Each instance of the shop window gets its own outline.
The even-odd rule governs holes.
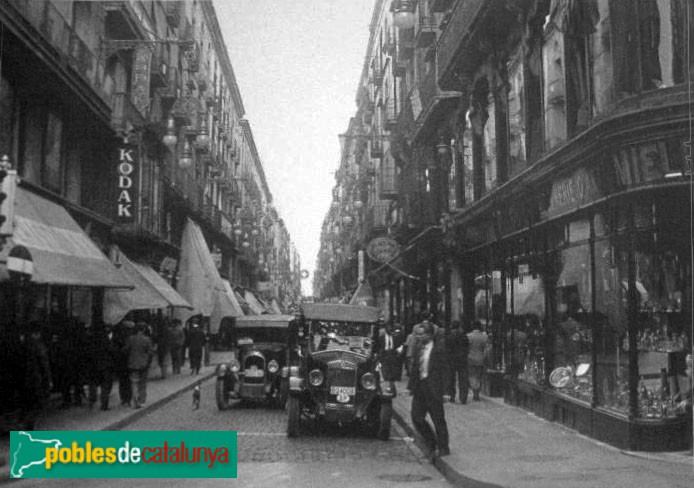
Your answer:
[[[592,36],[591,45],[593,59],[592,76],[592,81],[594,92],[594,103],[593,108],[596,115],[601,115],[609,112],[614,101],[613,76],[613,56],[611,42],[610,15],[609,0],[598,0],[597,4],[599,19],[595,27],[596,30]]]
[[[25,108],[23,115],[22,150],[21,162],[23,175],[28,181],[42,186],[56,193],[62,194],[64,187],[64,160],[62,151],[63,145],[63,121],[55,111],[43,105],[35,105]]]
[[[615,78],[618,93],[622,96],[655,89],[664,88],[686,82],[687,74],[687,67],[691,65],[693,53],[689,50],[690,59],[687,61],[687,40],[688,34],[687,11],[692,9],[692,0],[639,0],[633,3],[611,0],[610,5],[614,46]]]
[[[522,59],[518,50],[511,58],[508,64],[509,82],[508,104],[509,138],[509,175],[513,176],[519,173],[525,169],[527,163],[526,158],[526,137],[524,95],[524,80]]]
[[[530,273],[530,268],[528,264],[517,264],[515,276],[506,278],[507,325],[506,338],[506,356],[507,372],[521,380],[535,384],[543,384],[545,376],[544,328],[542,325],[545,317],[545,293],[541,278]]]
[[[543,69],[545,81],[544,90],[545,124],[545,143],[547,148],[551,148],[566,140],[567,135],[566,116],[566,97],[564,81],[564,45],[562,33],[553,28],[546,36],[543,48]]]
[[[553,364],[556,369],[563,368],[572,376],[572,382],[553,384],[561,392],[587,402],[592,401],[592,381],[589,373],[593,340],[591,325],[591,309],[592,293],[590,263],[590,247],[587,243],[565,249],[557,254],[557,268],[559,272],[556,284],[554,301],[555,305],[553,339]]]

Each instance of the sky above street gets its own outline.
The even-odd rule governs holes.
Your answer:
[[[302,268],[310,271],[310,278],[302,282],[304,295],[312,294],[311,283],[320,241],[321,224],[330,204],[335,172],[339,164],[340,150],[338,135],[346,131],[350,117],[356,112],[355,95],[365,55],[374,0],[215,0],[214,4],[244,104],[247,118],[250,122],[276,208],[284,220],[301,258]]]

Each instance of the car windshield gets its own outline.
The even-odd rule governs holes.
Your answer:
[[[310,343],[311,351],[315,352],[329,350],[341,350],[353,352],[364,355],[369,355],[372,347],[372,341],[371,337],[373,324],[351,322],[329,321],[315,320],[311,322],[311,339]]]
[[[247,327],[236,329],[236,346],[248,346],[253,344],[266,343],[286,343],[288,335],[288,327],[259,327],[257,328]]]

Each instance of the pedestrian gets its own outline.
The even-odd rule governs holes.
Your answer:
[[[188,335],[188,345],[191,373],[192,374],[199,374],[202,359],[203,349],[206,339],[205,334],[201,327],[197,318],[193,318],[191,324],[191,328]]]
[[[43,415],[47,406],[52,386],[49,362],[48,351],[41,337],[41,328],[39,322],[30,322],[28,335],[24,340],[24,360],[23,369],[24,377],[22,397],[23,405],[21,413],[23,429],[33,430],[37,422]]]
[[[118,352],[116,358],[115,370],[117,379],[119,386],[119,395],[121,406],[130,406],[132,401],[132,388],[130,376],[130,371],[128,367],[128,353],[125,348],[129,338],[134,333],[135,327],[135,323],[130,320],[123,320],[116,328],[113,335],[113,342]]]
[[[484,372],[485,360],[485,354],[489,345],[489,338],[487,334],[482,331],[482,323],[478,320],[473,321],[473,331],[467,335],[469,341],[468,364],[469,383],[473,393],[473,400],[480,401],[480,395],[482,376]]]
[[[181,374],[181,367],[183,363],[183,355],[185,340],[185,334],[180,319],[173,319],[171,323],[169,335],[171,359],[173,374]]]
[[[166,376],[166,360],[170,353],[170,344],[171,340],[170,335],[170,328],[168,319],[162,318],[156,322],[156,348],[158,364],[161,372],[161,377],[163,380]]]
[[[442,342],[434,340],[435,333],[433,323],[427,322],[417,326],[414,333],[417,337],[417,343],[413,357],[412,370],[412,380],[413,394],[411,410],[411,416],[413,424],[432,454],[436,453],[440,456],[450,455],[448,431],[444,413],[443,397],[449,381],[449,372],[448,361],[445,347]],[[434,424],[435,434],[426,418],[427,413]]]
[[[392,322],[387,322],[384,327],[380,330],[377,344],[378,358],[381,368],[381,376],[384,381],[392,382],[401,380],[401,365],[399,357],[402,350],[403,340],[402,335],[396,333],[396,328]]]
[[[469,340],[463,329],[460,321],[454,320],[451,324],[451,333],[446,342],[451,374],[450,373],[449,392],[451,402],[455,402],[456,394],[456,385],[458,390],[458,396],[462,405],[467,403],[469,385],[468,380],[468,364]]]
[[[134,402],[134,408],[140,408],[146,402],[148,369],[153,355],[154,350],[152,340],[144,334],[148,324],[144,322],[138,322],[135,327],[135,334],[130,336],[127,341],[124,350],[128,355],[128,367],[130,374],[132,389],[132,395]]]
[[[90,410],[95,405],[97,398],[97,392],[100,388],[100,408],[104,411],[109,410],[109,403],[113,382],[116,363],[119,352],[115,343],[109,327],[104,324],[97,324],[94,329],[88,349],[87,348],[90,366],[89,371],[90,376],[89,389],[89,404]]]

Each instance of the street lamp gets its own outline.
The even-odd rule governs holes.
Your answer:
[[[172,115],[169,115],[167,120],[166,133],[162,138],[162,142],[169,150],[173,150],[178,143],[178,139],[176,135],[175,121]]]
[[[179,160],[179,168],[185,169],[189,168],[193,165],[192,152],[190,143],[187,137],[184,142],[183,151],[181,156]]]
[[[415,6],[413,0],[398,0],[395,10],[393,19],[395,27],[399,29],[408,29],[414,27],[415,23],[415,14],[414,16]]]
[[[210,139],[207,126],[207,114],[203,112],[200,128],[195,140],[195,143],[198,148],[205,151],[209,149]]]

